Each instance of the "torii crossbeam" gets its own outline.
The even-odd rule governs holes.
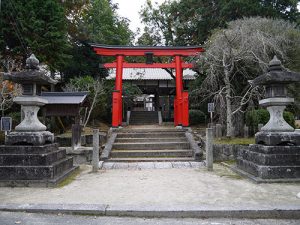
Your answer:
[[[174,126],[189,126],[189,109],[188,92],[183,90],[182,77],[183,79],[182,70],[185,68],[193,68],[193,64],[183,62],[182,57],[186,57],[196,55],[205,50],[198,46],[177,47],[157,46],[153,47],[137,46],[110,46],[91,43],[90,45],[97,54],[103,56],[112,56],[116,57],[116,62],[103,64],[105,68],[116,68],[116,73],[115,88],[113,93],[112,116],[112,126],[117,127],[122,125],[122,80],[123,68],[172,68],[176,70],[175,78],[176,84],[176,96],[174,100]],[[142,56],[146,57],[146,63],[130,63],[124,62],[124,56]],[[153,63],[153,56],[166,56],[175,57],[172,63]]]

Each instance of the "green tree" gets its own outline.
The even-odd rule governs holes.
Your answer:
[[[159,6],[155,6],[148,0],[141,12],[141,14],[143,21],[146,25],[145,33],[149,31],[154,40],[158,39],[157,35],[160,35],[161,43],[159,44],[172,45],[194,45],[203,44],[210,35],[213,30],[219,28],[225,28],[227,23],[230,21],[245,17],[258,16],[272,18],[279,18],[291,21],[292,22],[299,22],[299,12],[296,5],[300,2],[299,0],[189,0],[171,1],[169,0]]]
[[[67,38],[67,29],[64,9],[58,0],[46,0],[42,1],[38,0],[29,0],[25,1],[19,0],[3,0],[2,3],[0,18],[0,44],[1,58],[7,66],[7,60],[14,61],[19,61],[23,62],[28,54],[33,53],[38,57],[40,61],[47,64],[52,71],[61,69],[69,56],[67,53],[69,45]]]
[[[133,36],[132,32],[128,29],[128,20],[119,16],[116,12],[117,6],[108,0],[95,0],[91,1],[87,1],[83,4],[78,3],[74,10],[71,5],[65,5],[68,9],[69,32],[72,42],[72,49],[71,53],[74,57],[68,61],[68,65],[64,69],[64,74],[67,79],[76,76],[91,75],[95,77],[105,77],[108,71],[99,69],[99,63],[102,63],[101,58],[96,55],[87,43],[92,42],[110,45],[126,45],[130,44]]]

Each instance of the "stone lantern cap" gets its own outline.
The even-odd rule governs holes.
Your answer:
[[[26,71],[7,73],[3,73],[3,79],[5,80],[9,80],[15,83],[25,84],[34,83],[43,85],[44,84],[55,84],[59,81],[57,81],[46,75],[46,72],[39,69],[39,61],[35,56],[33,53],[26,61]]]
[[[280,60],[275,56],[274,57],[269,63],[269,65],[268,72],[260,76],[249,82],[255,86],[260,85],[284,84],[287,84],[296,82],[300,82],[300,73],[290,71],[283,67]]]

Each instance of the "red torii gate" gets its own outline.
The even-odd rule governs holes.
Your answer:
[[[192,56],[204,51],[204,49],[198,46],[177,47],[157,46],[153,47],[135,46],[111,46],[95,44],[92,43],[93,50],[99,55],[106,56],[116,56],[116,62],[103,64],[105,68],[116,68],[116,72],[115,89],[113,93],[112,110],[112,126],[117,127],[122,125],[122,80],[123,68],[174,68],[176,71],[176,96],[174,100],[174,126],[189,126],[189,111],[188,92],[183,90],[182,78],[183,78],[182,72],[183,68],[193,68],[193,64],[183,62],[182,57]],[[146,63],[130,63],[124,62],[124,56],[146,56]],[[153,56],[170,56],[175,58],[172,63],[153,63]]]

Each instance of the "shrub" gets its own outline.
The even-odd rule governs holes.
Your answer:
[[[270,117],[269,112],[265,109],[259,109],[255,110],[252,110],[247,112],[246,115],[246,124],[249,128],[251,133],[255,133],[256,129],[257,131],[258,124],[260,124],[260,123],[265,125],[268,122]],[[283,115],[284,118],[288,124],[295,128],[295,121],[293,113],[285,111]]]
[[[205,113],[200,110],[190,110],[189,113],[189,121],[190,125],[195,125],[199,124],[207,122],[206,121],[206,117]]]
[[[10,117],[12,117],[12,129],[14,129],[16,125],[17,126],[21,121],[21,112],[12,112],[7,115]]]

